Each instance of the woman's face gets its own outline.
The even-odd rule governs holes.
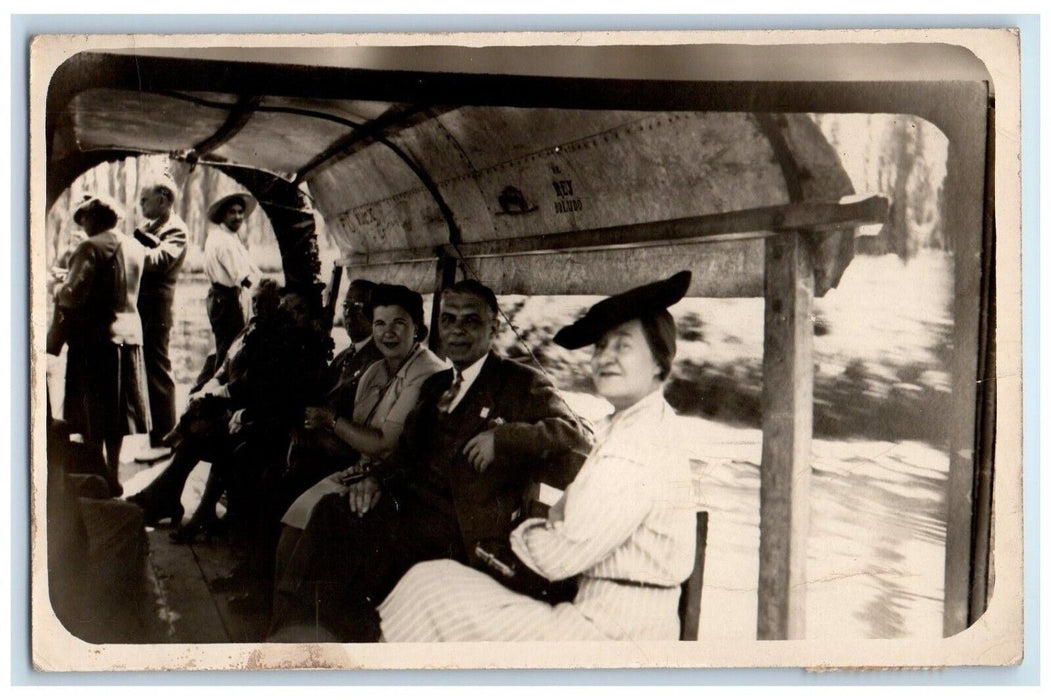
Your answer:
[[[593,380],[599,394],[611,402],[617,411],[632,406],[660,386],[660,366],[654,358],[645,337],[641,323],[637,318],[617,326],[606,333],[595,345],[591,365]]]
[[[400,360],[407,356],[415,342],[415,326],[409,313],[399,305],[376,306],[373,312],[372,330],[374,343],[388,360]]]
[[[256,317],[273,317],[276,313],[280,305],[281,298],[276,287],[272,287],[261,285],[257,285],[251,298],[252,315]]]

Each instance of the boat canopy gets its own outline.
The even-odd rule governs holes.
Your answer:
[[[479,277],[501,294],[610,294],[689,266],[694,273],[691,296],[746,297],[763,296],[764,238],[784,230],[806,231],[812,253],[817,297],[836,285],[851,259],[856,225],[883,220],[887,202],[876,199],[843,200],[855,193],[839,159],[806,111],[835,108],[819,91],[824,85],[840,104],[865,97],[856,77],[922,80],[923,67],[954,47],[925,46],[883,55],[879,46],[788,47],[690,46],[698,61],[683,61],[683,47],[594,47],[554,69],[540,58],[551,47],[278,49],[143,49],[75,54],[56,71],[48,97],[49,202],[86,168],[103,160],[139,154],[163,154],[221,168],[252,191],[270,216],[287,262],[314,227],[289,212],[313,207],[340,248],[341,261],[356,276],[399,283],[427,293],[440,284],[442,261],[455,260],[462,274]],[[496,66],[507,74],[479,73],[480,66]],[[962,57],[961,77],[977,70]],[[421,70],[419,66],[444,66],[460,72]],[[828,51],[842,56],[831,70]]]

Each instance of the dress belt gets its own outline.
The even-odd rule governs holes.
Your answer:
[[[238,291],[238,287],[234,286],[229,286],[225,285],[215,282],[211,283],[211,287],[217,291],[226,293]]]

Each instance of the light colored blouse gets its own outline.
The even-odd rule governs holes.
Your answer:
[[[353,414],[353,423],[381,430],[386,435],[400,436],[408,415],[418,402],[421,388],[426,379],[437,372],[447,368],[448,364],[421,344],[409,356],[392,378],[385,360],[381,359],[368,367],[359,380]],[[298,497],[282,518],[283,524],[302,529],[306,526],[316,504],[327,494],[344,492],[347,488],[341,483],[338,473],[326,477]],[[362,460],[359,464],[384,458],[385,455],[362,455]]]
[[[518,557],[533,570],[551,580],[560,580],[582,573],[582,585],[587,579],[625,581],[672,587],[680,584],[692,571],[695,549],[695,507],[691,494],[691,480],[688,459],[668,438],[669,421],[675,414],[658,390],[624,411],[614,415],[597,429],[596,445],[549,519],[532,518],[522,523],[511,535],[511,546]]]
[[[386,435],[400,435],[409,414],[418,402],[420,391],[425,380],[437,372],[448,368],[448,364],[420,343],[408,357],[392,379],[386,361],[382,359],[370,365],[360,377],[356,392],[352,422],[381,430]],[[371,455],[378,460],[387,455]]]

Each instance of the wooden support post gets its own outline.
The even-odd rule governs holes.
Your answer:
[[[435,289],[432,305],[431,322],[428,341],[430,349],[437,354],[440,350],[440,338],[438,330],[440,311],[440,302],[442,291],[455,282],[456,270],[456,258],[444,257],[438,260]]]
[[[763,431],[760,503],[760,556],[758,598],[757,636],[759,640],[802,639],[805,634],[806,582],[806,553],[809,524],[809,492],[813,399],[813,332],[812,317],[814,278],[811,254],[802,233],[792,233],[766,240],[762,427]]]
[[[984,612],[986,603],[991,512],[991,461],[980,465],[976,458],[991,447],[987,440],[982,444],[980,431],[976,431],[978,412],[984,408],[978,402],[978,385],[987,378],[979,375],[979,334],[982,327],[981,306],[983,279],[983,231],[991,247],[992,229],[992,209],[985,196],[993,187],[991,173],[986,177],[986,137],[993,137],[992,113],[987,118],[967,121],[966,127],[950,133],[946,181],[945,230],[954,232],[954,300],[953,311],[952,408],[949,441],[949,471],[946,495],[946,535],[943,634],[948,637],[963,631]],[[972,105],[960,104],[961,113],[985,114],[987,96],[979,91]],[[985,367],[989,378],[995,378],[995,366]]]
[[[336,305],[342,280],[343,268],[338,261],[334,264],[324,308],[325,318],[329,326],[333,325]]]

